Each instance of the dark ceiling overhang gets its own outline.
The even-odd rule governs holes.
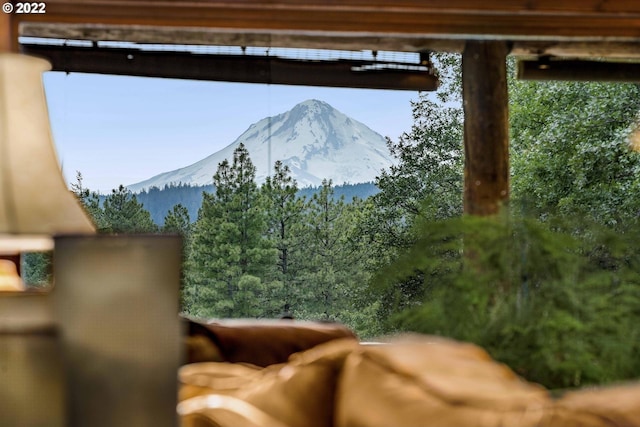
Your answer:
[[[146,1],[134,0],[47,0],[45,13],[19,16],[20,21],[123,25],[132,25],[216,28],[242,32],[254,30],[270,32],[292,32],[309,35],[350,34],[355,36],[368,34],[383,37],[401,34],[414,37],[427,36],[445,38],[473,38],[477,37],[510,39],[532,37],[543,39],[576,38],[640,38],[640,3],[634,0],[603,1],[599,0],[449,0],[445,1],[427,0],[193,0],[189,1],[171,0]]]
[[[569,81],[589,81],[612,82],[627,82],[640,83],[640,63],[632,62],[614,62],[587,60],[573,60],[555,59],[547,57],[542,57],[536,60],[523,60],[518,62],[517,78],[524,80],[546,80]]]
[[[604,1],[600,0],[368,0],[167,0],[150,1],[129,0],[47,0],[44,14],[11,15],[17,34],[24,36],[159,43],[254,46],[273,46],[324,49],[384,50],[417,52],[425,50],[461,51],[466,40],[507,40],[513,44],[512,53],[519,55],[550,55],[580,57],[640,57],[640,2],[633,0]]]
[[[428,63],[415,63],[342,59],[333,60],[319,59],[295,59],[264,55],[238,55],[195,53],[166,50],[154,50],[130,48],[59,46],[44,44],[21,44],[21,52],[45,58],[51,62],[53,71],[76,72],[216,81],[358,88],[424,91],[435,91],[439,81]]]
[[[640,2],[636,0],[603,1],[599,0],[351,0],[181,0],[47,0],[46,13],[38,14],[11,15],[10,23],[16,36],[22,36],[99,41],[125,41],[137,43],[283,47],[319,49],[381,50],[407,52],[442,51],[461,52],[468,40],[500,40],[509,42],[511,55],[531,59],[548,56],[567,59],[599,59],[619,61],[640,61]],[[165,62],[163,67],[174,67]],[[18,50],[17,37],[14,49]]]

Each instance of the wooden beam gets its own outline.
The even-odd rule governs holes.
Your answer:
[[[176,0],[145,1],[139,0],[47,0],[46,13],[15,15],[23,22],[52,22],[144,26],[164,26],[214,28],[248,32],[256,30],[284,34],[293,32],[309,36],[348,35],[352,36],[365,35],[385,37],[400,34],[404,35],[469,39],[580,39],[601,40],[614,38],[640,40],[640,2],[633,0],[604,1],[600,0],[485,0],[481,2],[474,0],[268,0],[192,0],[188,2]]]
[[[260,31],[242,32],[212,28],[192,27],[166,27],[33,22],[23,22],[20,26],[20,36],[42,38],[100,41],[125,41],[136,43],[224,46],[246,46],[352,50],[356,51],[369,50],[407,52],[417,52],[426,51],[462,53],[466,41],[456,38],[439,38],[431,36],[406,36],[401,34],[383,37],[368,35],[330,35],[320,36]],[[591,40],[584,41],[550,40],[518,40],[513,43],[511,55],[524,58],[536,58],[544,55],[569,58],[587,58],[640,59],[639,41]]]
[[[518,41],[514,42],[510,54],[517,57],[526,58],[536,58],[540,56],[548,56],[562,58],[573,58],[592,59],[596,58],[600,59],[605,58],[615,60],[640,59],[640,45],[638,41],[617,41],[613,40],[597,41],[581,41],[547,40],[545,41]]]
[[[463,105],[465,118],[464,126],[465,171],[464,186],[464,213],[476,215],[489,215],[497,213],[503,203],[508,200],[509,194],[508,96],[506,74],[506,57],[508,53],[508,44],[500,41],[468,41],[462,55]]]
[[[464,46],[464,40],[458,40],[428,37],[407,37],[402,35],[383,37],[364,35],[329,35],[319,36],[315,35],[262,31],[257,30],[242,32],[234,30],[196,27],[167,27],[85,24],[69,24],[38,22],[23,22],[20,26],[20,35],[27,37],[97,41],[125,41],[137,43],[221,46],[244,46],[347,50],[357,51],[368,50],[408,52],[435,51],[457,52],[461,53]]]
[[[41,45],[32,45],[24,44],[21,49],[25,53],[45,58],[51,62],[53,71],[76,72],[155,77],[178,78],[198,80],[275,84],[378,89],[424,91],[436,91],[438,78],[427,69],[416,69],[418,64],[414,64],[414,69],[405,68],[408,64],[392,63],[388,68],[381,68],[385,63],[360,60],[305,60],[281,58],[273,56],[200,54],[164,50],[154,51],[135,49],[101,48]],[[390,67],[404,65],[404,69]]]
[[[612,62],[577,60],[557,60],[549,58],[542,58],[538,60],[519,61],[517,78],[523,80],[545,80],[568,81],[591,81],[614,82],[640,83],[640,63],[634,62]]]

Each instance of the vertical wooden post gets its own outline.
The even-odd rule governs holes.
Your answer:
[[[0,11],[0,53],[9,52],[14,48],[14,41],[13,43],[14,36],[13,32],[15,27],[12,18],[13,15]],[[12,261],[15,265],[18,273],[20,276],[21,258],[19,254],[0,254],[0,259]]]
[[[3,12],[0,12],[0,53],[10,51],[11,41],[11,15],[7,14]]]
[[[465,118],[464,125],[465,169],[464,210],[465,214],[482,215],[489,215],[497,213],[500,207],[509,198],[509,146],[508,123],[508,96],[506,76],[506,56],[508,52],[507,43],[502,41],[467,41],[463,52],[462,65],[464,114]]]
[[[18,52],[18,34],[17,36],[18,23],[13,14],[10,14],[0,11],[0,53],[13,51],[14,52]]]

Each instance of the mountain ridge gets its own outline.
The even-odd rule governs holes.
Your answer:
[[[234,151],[241,142],[245,145],[256,168],[256,180],[259,185],[272,173],[273,165],[277,159],[289,167],[300,188],[320,185],[323,179],[331,179],[334,185],[365,182],[373,182],[380,172],[394,163],[387,147],[385,138],[364,124],[342,113],[324,101],[310,99],[297,104],[288,111],[262,119],[252,124],[233,142],[222,149],[188,166],[159,174],[146,180],[126,186],[134,192],[153,187],[181,184],[194,185],[210,185],[219,163],[225,159],[232,160]]]

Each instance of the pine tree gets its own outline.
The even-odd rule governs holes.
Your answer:
[[[113,189],[111,194],[106,197],[103,206],[104,221],[108,224],[108,231],[112,233],[148,233],[157,231],[157,227],[151,218],[150,213],[146,210],[142,204],[138,202],[136,197],[132,192],[121,184],[117,189]]]
[[[275,252],[265,237],[266,229],[265,214],[261,205],[261,199],[255,180],[255,168],[244,145],[240,144],[234,152],[232,164],[227,160],[220,163],[214,178],[215,194],[205,193],[194,229],[188,264],[188,299],[193,300],[192,314],[202,316],[237,317],[271,315],[274,310],[268,292],[278,287],[277,283],[264,284],[264,278],[269,278],[269,270],[274,264]],[[260,313],[248,308],[247,300],[258,299]]]
[[[300,285],[299,274],[301,270],[302,242],[303,229],[302,224],[302,216],[304,208],[304,199],[296,197],[298,190],[296,181],[291,177],[291,172],[288,166],[283,165],[281,161],[277,161],[274,166],[274,175],[267,178],[261,189],[267,215],[268,227],[268,235],[278,253],[275,279],[282,283],[283,290],[281,298],[283,302],[283,308],[294,309],[300,306]]]
[[[71,184],[71,190],[75,195],[89,216],[99,232],[108,232],[110,228],[109,224],[100,205],[99,194],[84,187],[82,174],[77,170],[76,177],[76,183]]]
[[[161,230],[164,233],[172,233],[179,234],[183,239],[183,262],[185,261],[190,247],[192,225],[190,219],[189,213],[187,208],[181,204],[176,204],[167,214],[164,219],[163,226]],[[186,281],[184,267],[181,272],[181,292],[180,299],[182,311],[188,311],[194,302],[186,298]]]
[[[167,214],[164,219],[164,224],[161,230],[166,233],[176,233],[182,235],[186,239],[188,238],[191,230],[191,222],[187,208],[181,204],[176,204]]]
[[[334,199],[334,192],[331,180],[323,180],[321,190],[312,196],[306,205],[306,233],[307,239],[305,243],[305,270],[302,276],[304,280],[306,289],[305,296],[305,308],[306,316],[335,320],[344,302],[344,290],[349,287],[348,278],[351,271],[349,264],[353,265],[346,255],[345,246],[348,234],[348,227],[344,217],[347,207],[343,197],[337,200]]]

